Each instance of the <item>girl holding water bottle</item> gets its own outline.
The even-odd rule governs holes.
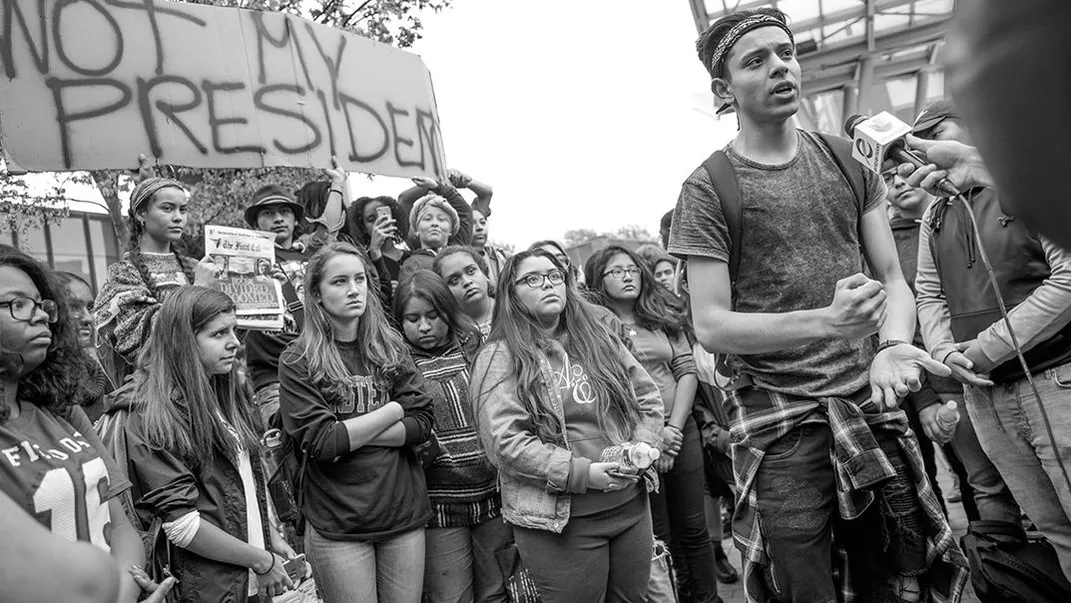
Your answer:
[[[546,602],[644,601],[647,593],[653,543],[647,490],[652,481],[620,462],[599,462],[604,451],[618,444],[643,442],[655,448],[661,448],[662,404],[658,387],[578,291],[574,277],[548,252],[538,249],[518,254],[506,262],[499,278],[492,332],[474,364],[470,388],[478,431],[490,461],[499,468],[504,519],[514,525],[519,554]]]

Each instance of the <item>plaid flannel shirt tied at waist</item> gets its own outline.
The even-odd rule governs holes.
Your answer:
[[[868,388],[849,398],[805,399],[748,387],[726,394],[730,405],[732,446],[736,484],[738,489],[734,523],[734,538],[744,557],[745,592],[749,603],[767,601],[762,568],[771,564],[757,514],[756,478],[768,446],[803,423],[829,424],[834,443],[831,453],[837,483],[838,507],[841,517],[850,520],[860,517],[877,497],[872,487],[896,476],[896,471],[876,439],[874,432],[886,432],[896,438],[926,518],[927,560],[932,573],[935,561],[944,566],[934,577],[937,581],[930,590],[934,600],[940,603],[959,600],[968,577],[966,559],[959,549],[938,501],[926,476],[917,440],[909,428],[906,414],[902,410],[874,413]],[[842,601],[849,603],[856,599],[849,578],[840,585]],[[851,576],[843,566],[839,576]]]

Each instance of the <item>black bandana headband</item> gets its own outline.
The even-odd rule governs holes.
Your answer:
[[[771,26],[780,27],[788,36],[794,46],[794,37],[790,28],[778,18],[764,14],[756,14],[746,18],[732,27],[717,45],[711,59],[711,72],[714,77],[722,77],[725,59],[729,51],[744,35],[753,30],[762,27]]]

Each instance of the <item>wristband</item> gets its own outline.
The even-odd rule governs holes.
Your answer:
[[[257,572],[255,568],[251,568],[254,573],[259,576],[263,576],[269,574],[273,570],[276,565],[277,560],[277,556],[269,551],[268,551],[272,558],[272,563],[270,567],[266,571],[262,573],[261,572]]]
[[[328,194],[333,193],[337,193],[341,196],[344,196],[342,190],[340,189],[335,188],[331,188]]]
[[[891,339],[880,343],[877,349],[876,353],[879,353],[886,349],[900,345],[912,345],[906,341]]]

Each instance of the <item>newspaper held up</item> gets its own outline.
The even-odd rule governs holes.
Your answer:
[[[284,326],[285,304],[280,283],[273,275],[275,267],[274,233],[212,225],[205,225],[205,254],[210,256],[217,269],[214,287],[232,298],[236,305],[236,314],[239,328],[259,330],[281,330]]]

